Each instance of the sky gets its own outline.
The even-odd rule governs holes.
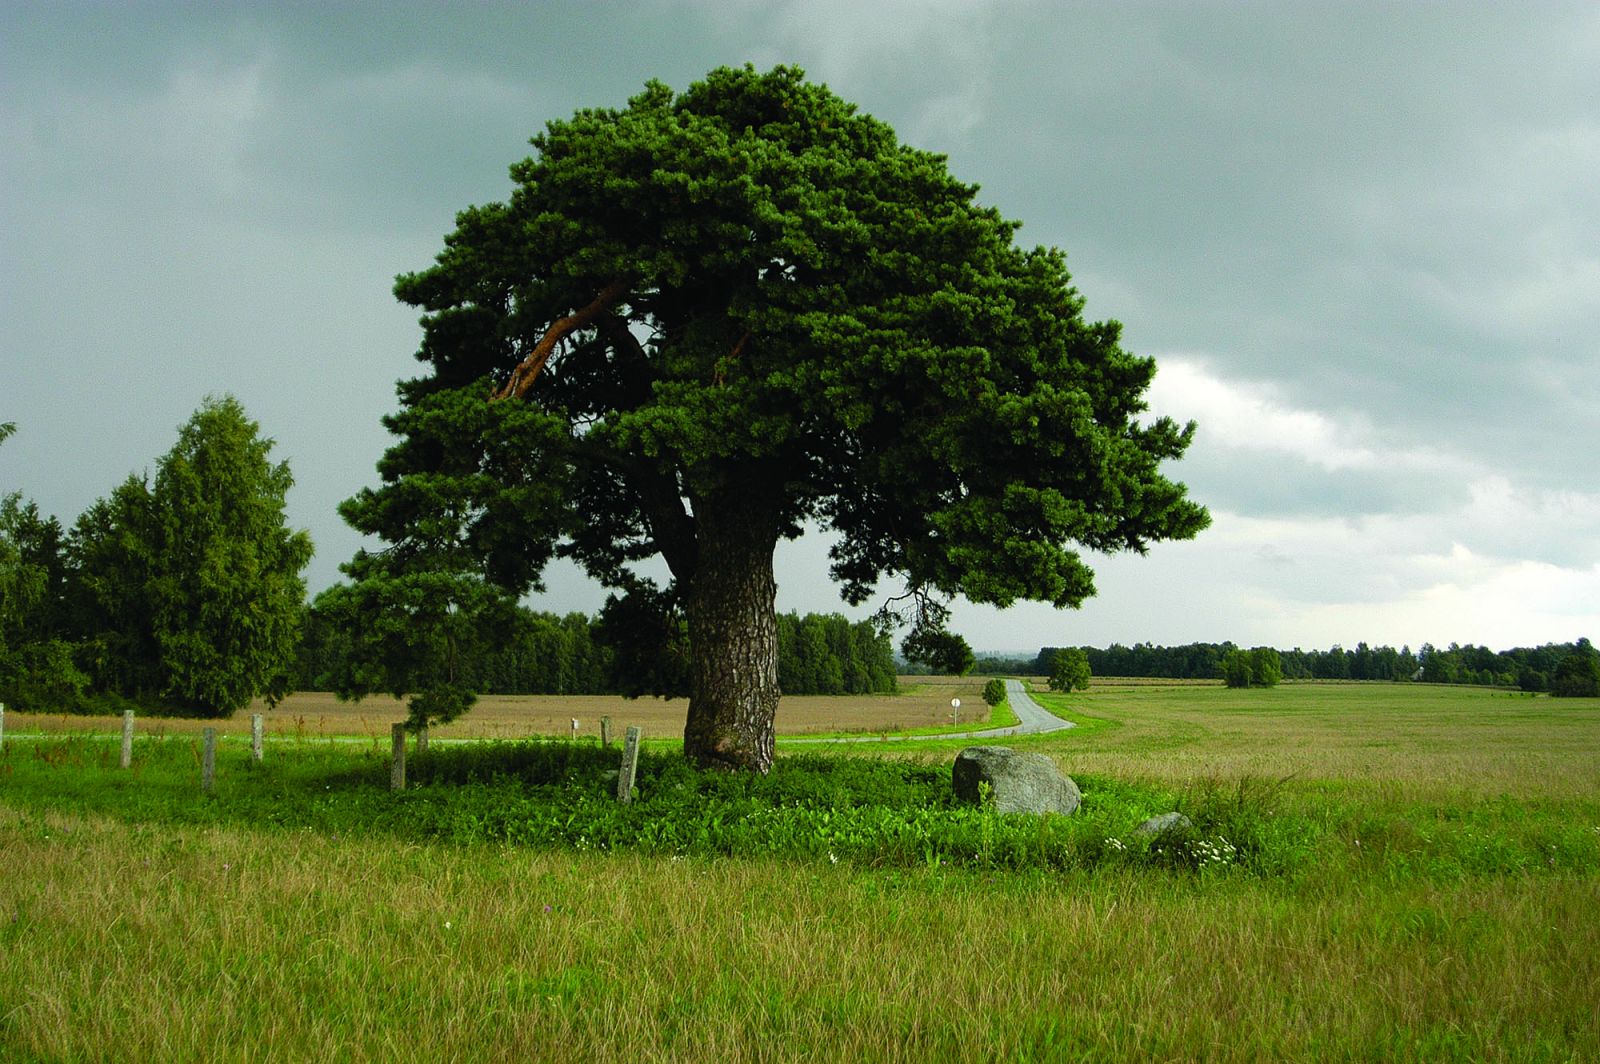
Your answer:
[[[0,492],[18,490],[67,524],[132,473],[151,470],[206,395],[235,394],[293,468],[288,520],[316,541],[309,590],[326,588],[363,541],[337,518],[337,503],[375,481],[396,381],[418,374],[416,313],[392,298],[394,276],[430,265],[460,208],[508,198],[507,166],[529,155],[528,137],[582,107],[621,106],[652,77],[680,89],[720,64],[797,65],[981,187],[980,201],[1023,223],[1019,241],[1063,248],[1090,318],[1121,320],[1125,346],[1158,362],[1150,409],[1200,426],[1188,456],[1167,468],[1214,517],[1193,542],[1155,544],[1147,555],[1090,556],[1100,594],[1077,611],[954,603],[952,626],[981,651],[1032,651],[1043,645],[1218,641],[1293,647],[1475,643],[1502,649],[1600,634],[1600,8],[1591,3],[1082,3],[1015,0],[414,4],[0,2],[0,419],[18,430],[0,449]],[[826,575],[827,536],[816,531],[778,550],[779,609],[847,612]],[[595,610],[606,593],[573,569],[554,566],[536,608]]]

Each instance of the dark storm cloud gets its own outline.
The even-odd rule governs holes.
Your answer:
[[[151,465],[206,392],[234,391],[295,464],[294,518],[318,540],[312,587],[329,583],[357,541],[334,517],[334,504],[371,480],[396,379],[414,373],[415,316],[388,295],[394,274],[427,265],[460,207],[506,196],[506,170],[545,121],[587,106],[620,106],[652,76],[680,88],[719,63],[796,63],[984,187],[980,198],[1024,222],[1023,239],[1065,247],[1091,316],[1123,319],[1127,345],[1173,366],[1157,409],[1202,423],[1192,460],[1173,468],[1220,517],[1203,539],[1103,569],[1100,598],[1071,620],[1113,638],[1488,640],[1470,632],[1344,630],[1468,617],[1477,598],[1517,587],[1600,589],[1600,491],[1590,458],[1600,447],[1600,119],[1600,14],[1590,5],[875,3],[704,3],[484,5],[9,5],[0,18],[0,221],[8,236],[0,256],[0,417],[21,429],[0,451],[0,488],[19,488],[68,521],[130,471]],[[1519,641],[1575,636],[1571,594],[1530,592],[1484,615],[1521,625]],[[806,608],[829,608],[813,547],[780,555],[782,587]],[[1001,644],[1027,646],[1044,614],[957,612]],[[592,609],[599,596],[562,575],[551,583],[568,604]]]

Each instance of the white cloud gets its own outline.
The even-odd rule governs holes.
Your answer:
[[[1201,595],[1223,615],[1211,619],[1219,631],[1248,633],[1247,639],[1278,645],[1326,646],[1336,642],[1472,642],[1501,647],[1532,640],[1565,640],[1600,629],[1600,535],[1600,498],[1518,492],[1501,480],[1491,479],[1472,485],[1468,500],[1456,507],[1409,515],[1377,515],[1359,519],[1257,518],[1222,512],[1193,549],[1206,556],[1190,563],[1211,587]],[[1540,559],[1547,537],[1586,543],[1589,549],[1566,551],[1564,562]],[[1506,530],[1535,529],[1520,540]]]
[[[1193,542],[1157,545],[1149,555],[1091,559],[1100,592],[1079,611],[1057,611],[1044,604],[1021,604],[1005,611],[962,603],[956,607],[952,625],[982,649],[1018,650],[1070,643],[1234,641],[1244,645],[1314,648],[1360,643],[1403,645],[1475,643],[1500,649],[1600,634],[1600,561],[1567,565],[1476,552],[1449,537],[1451,514],[1413,520],[1262,520],[1218,512],[1215,525]]]
[[[1397,495],[1405,505],[1358,513],[1338,504],[1308,515],[1212,505],[1214,525],[1191,543],[1156,544],[1148,557],[1117,556],[1092,560],[1101,594],[1074,614],[1028,604],[1004,611],[972,606],[958,608],[954,625],[983,647],[1014,649],[1071,641],[1217,641],[1311,647],[1366,642],[1400,644],[1471,642],[1497,647],[1570,639],[1600,630],[1600,493],[1539,489],[1443,449],[1417,444],[1395,431],[1380,432],[1359,416],[1332,414],[1293,402],[1289,390],[1273,382],[1228,380],[1199,357],[1163,357],[1150,400],[1155,411],[1201,424],[1194,451],[1202,465],[1174,470],[1224,478],[1296,477],[1308,495],[1340,495],[1338,481],[1355,472],[1420,487]],[[1455,490],[1423,492],[1420,486],[1441,482]]]
[[[1427,471],[1461,476],[1470,470],[1466,463],[1436,450],[1384,439],[1362,416],[1347,412],[1336,415],[1294,405],[1282,386],[1270,381],[1227,379],[1213,371],[1204,359],[1179,354],[1160,357],[1158,373],[1148,394],[1152,409],[1180,420],[1197,420],[1204,445],[1288,456],[1325,470]]]
[[[1419,569],[1435,578],[1432,584],[1381,603],[1319,603],[1286,610],[1278,620],[1287,629],[1341,634],[1346,646],[1358,638],[1379,642],[1444,645],[1450,642],[1473,643],[1500,649],[1531,643],[1564,642],[1600,631],[1600,565],[1578,570],[1525,560],[1499,560],[1478,556],[1456,544],[1448,555],[1428,559]],[[1325,638],[1312,645],[1328,645],[1332,640]]]

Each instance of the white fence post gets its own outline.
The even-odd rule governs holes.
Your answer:
[[[121,768],[126,769],[131,766],[133,732],[135,715],[133,710],[124,710],[123,715],[120,761]]]
[[[257,764],[263,760],[263,718],[260,712],[252,715],[251,733],[252,751],[252,758]]]

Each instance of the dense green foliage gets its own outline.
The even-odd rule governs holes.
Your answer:
[[[1117,322],[1086,322],[1059,250],[1018,247],[1013,224],[948,173],[943,157],[901,145],[891,130],[789,67],[762,74],[749,68],[716,70],[681,94],[654,82],[624,108],[584,110],[533,138],[534,156],[514,166],[510,200],[463,210],[434,267],[400,278],[396,295],[424,311],[421,357],[430,375],[401,385],[402,410],[386,422],[400,439],[379,465],[383,484],[349,501],[346,519],[394,546],[352,564],[356,579],[407,579],[418,570],[492,582],[520,595],[559,554],[626,595],[665,596],[687,624],[690,756],[764,768],[777,683],[771,572],[774,545],[816,522],[839,533],[831,571],[851,604],[867,601],[883,577],[905,582],[917,631],[942,629],[948,595],[1004,606],[1022,598],[1075,607],[1095,590],[1078,546],[1113,552],[1196,534],[1209,519],[1158,467],[1186,451],[1193,429],[1145,413],[1154,362],[1121,349]],[[672,575],[667,588],[646,587],[629,563],[659,553]],[[644,669],[675,685],[675,670]]]
[[[943,675],[965,675],[974,667],[976,658],[964,637],[938,626],[922,626],[910,633],[902,643],[902,652],[908,661],[932,674]]]
[[[270,463],[271,440],[265,439],[235,399],[208,399],[180,430],[174,448],[159,460],[154,481],[134,475],[80,515],[69,536],[13,493],[0,505],[0,700],[42,708],[74,709],[99,700],[133,700],[147,706],[203,715],[227,715],[257,695],[282,696],[291,683],[305,589],[300,574],[312,555],[309,537],[285,526],[285,496],[293,481],[286,463]]]
[[[1221,676],[1227,686],[1234,688],[1246,688],[1251,686],[1251,665],[1249,652],[1233,647],[1225,653],[1219,665]]]
[[[1248,651],[1238,648],[1229,649],[1224,655],[1220,667],[1223,680],[1229,688],[1275,687],[1283,679],[1281,659],[1278,651],[1267,647],[1258,647]]]
[[[76,663],[67,608],[67,568],[60,522],[42,516],[35,504],[12,492],[0,497],[0,701],[16,706],[76,704],[90,680]],[[0,444],[15,430],[13,424],[0,424]]]
[[[1580,639],[1577,645],[1563,657],[1553,672],[1550,687],[1551,694],[1560,697],[1600,697],[1600,653],[1585,639]]]
[[[1007,694],[1004,681],[996,678],[987,681],[984,686],[982,694],[985,702],[992,707],[997,705],[1006,700]]]
[[[1087,655],[1081,650],[1074,647],[1056,651],[1053,656],[1048,681],[1051,690],[1061,692],[1086,690],[1092,678],[1092,670]]]
[[[890,639],[871,622],[851,622],[839,614],[797,614],[793,612],[778,615],[778,682],[785,694],[816,694],[820,695],[890,693],[896,690],[896,675]]]

